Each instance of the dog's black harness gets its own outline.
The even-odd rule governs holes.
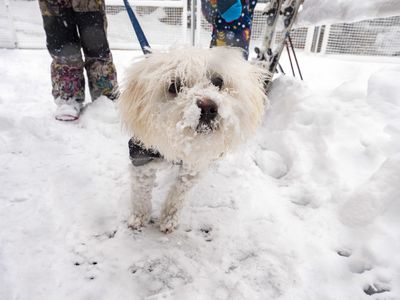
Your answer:
[[[146,164],[158,158],[162,158],[162,157],[158,151],[144,148],[142,143],[136,139],[135,138],[131,138],[128,143],[129,149],[130,160],[134,166],[141,166]]]

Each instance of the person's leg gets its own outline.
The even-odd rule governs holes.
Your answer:
[[[88,75],[89,87],[92,99],[95,100],[102,95],[114,100],[118,95],[117,75],[107,39],[106,32],[107,22],[106,17],[104,0],[72,0],[73,7],[76,17],[79,32],[85,57],[85,67]]]
[[[201,3],[202,13],[205,19],[212,25],[214,24],[215,20],[216,17],[218,13],[217,4],[216,0],[201,0]]]
[[[80,42],[71,3],[67,1],[53,0],[39,0],[46,36],[47,47],[50,54],[53,59],[51,66],[52,93],[58,105],[75,101],[81,104],[84,100],[84,83],[83,68],[84,66],[81,54],[80,46]]]
[[[213,28],[212,31],[212,37],[210,47],[219,46],[224,46],[239,47],[243,49],[245,58],[247,59],[251,34],[253,15],[257,0],[241,0],[242,10],[240,17],[228,23],[223,17],[218,9],[217,1],[213,0],[202,0],[202,7],[204,16],[211,24]]]

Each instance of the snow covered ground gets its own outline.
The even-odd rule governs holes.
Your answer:
[[[0,202],[0,300],[85,299],[317,299],[400,299],[400,60],[390,59],[299,55],[305,81],[301,82],[288,76],[277,79],[270,97],[271,105],[257,134],[249,143],[214,166],[191,192],[178,230],[170,235],[161,234],[156,221],[139,233],[127,229],[126,220],[129,212],[127,135],[123,133],[114,104],[102,99],[88,107],[78,122],[64,123],[53,120],[54,105],[50,96],[49,56],[45,50],[0,50]],[[155,192],[155,217],[169,181],[171,169],[161,172]],[[141,53],[113,51],[120,76],[132,57]]]

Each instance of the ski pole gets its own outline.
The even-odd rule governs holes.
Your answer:
[[[289,49],[289,47],[288,42],[285,42],[286,46],[286,48],[290,64],[293,76],[294,77],[296,77],[295,74],[293,65],[290,52]]]
[[[299,75],[301,79],[302,81],[303,79],[302,74],[300,68],[297,58],[294,48],[290,35],[291,34],[288,34],[288,38],[290,45],[292,49],[293,54],[297,67]]]

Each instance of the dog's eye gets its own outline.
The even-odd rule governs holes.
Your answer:
[[[174,80],[173,80],[169,86],[168,91],[170,94],[175,95],[179,93],[182,87],[181,85],[181,81],[178,79]]]
[[[214,76],[211,80],[211,82],[212,84],[220,89],[222,88],[223,84],[223,79],[221,77],[217,76],[215,78]]]

